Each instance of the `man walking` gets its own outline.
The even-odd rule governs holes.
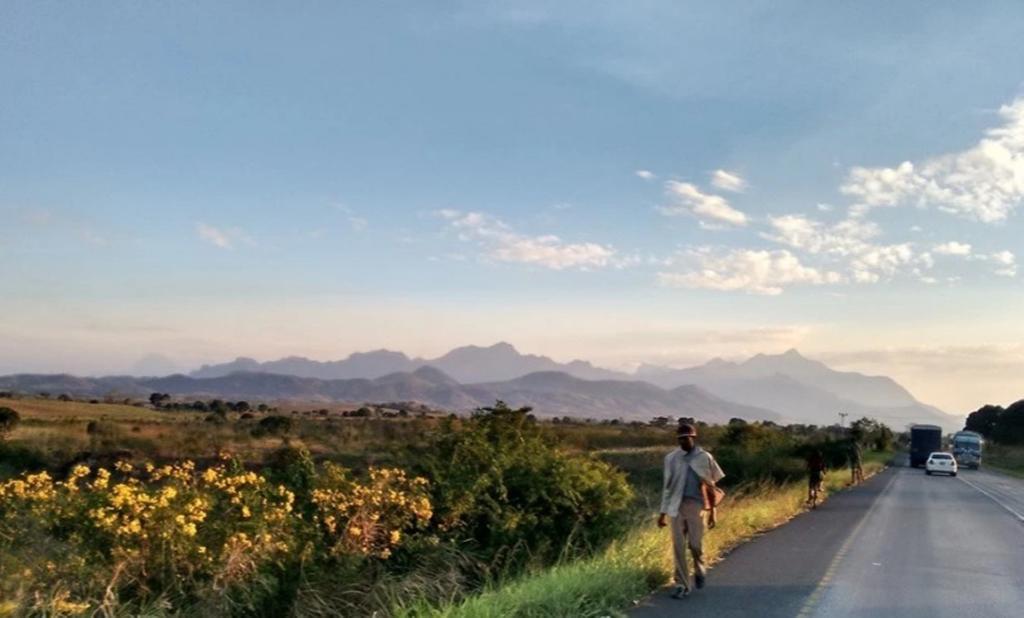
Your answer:
[[[851,472],[851,485],[855,485],[863,481],[862,454],[858,443],[856,439],[851,439],[848,448],[848,455]]]
[[[705,581],[705,566],[703,558],[702,544],[705,525],[702,514],[705,509],[709,511],[707,528],[714,528],[716,524],[716,513],[714,497],[715,484],[724,477],[724,473],[711,455],[696,445],[697,431],[694,425],[683,423],[677,429],[678,448],[669,453],[664,459],[664,487],[660,513],[657,523],[659,527],[671,526],[675,567],[674,576],[676,587],[672,597],[683,598],[690,593],[689,571],[686,556],[686,547],[690,550],[694,564],[696,588],[703,588]]]
[[[812,509],[815,509],[821,492],[826,468],[824,458],[820,450],[815,447],[809,454],[807,459],[808,483],[809,481],[808,494],[808,503]]]

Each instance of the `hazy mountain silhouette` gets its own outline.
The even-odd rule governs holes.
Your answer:
[[[697,385],[718,396],[739,403],[763,407],[780,413],[785,419],[816,424],[830,424],[837,421],[839,412],[847,413],[850,419],[872,416],[898,429],[912,422],[934,422],[948,428],[961,424],[961,419],[918,401],[904,388],[888,377],[837,371],[820,362],[808,359],[794,349],[778,355],[759,354],[741,363],[736,363],[715,359],[701,366],[683,369],[675,369],[646,365],[638,369],[637,376],[665,388],[686,384]]]
[[[510,381],[475,385],[517,405],[530,405],[549,414],[558,415],[579,415],[578,410],[601,409],[604,417],[641,418],[646,419],[656,416],[689,416],[709,422],[723,423],[735,417],[751,420],[782,420],[779,414],[754,406],[741,405],[717,397],[695,386],[684,386],[669,391],[648,383],[632,380],[585,380],[560,372],[537,372]]]
[[[254,373],[317,379],[325,382],[359,380],[342,392],[348,397],[367,400],[386,391],[413,393],[430,390],[429,399],[421,399],[424,403],[457,406],[492,403],[481,392],[505,396],[514,393],[524,401],[543,401],[561,414],[590,415],[582,408],[569,412],[570,406],[592,405],[596,415],[610,414],[612,409],[629,401],[640,409],[665,409],[665,394],[628,399],[638,393],[631,385],[645,381],[665,392],[689,385],[699,387],[702,393],[735,405],[753,407],[787,421],[824,425],[838,422],[840,411],[852,418],[871,415],[899,429],[912,422],[933,422],[955,430],[962,420],[920,402],[892,378],[837,371],[794,350],[775,355],[759,354],[739,363],[715,358],[701,366],[679,369],[644,364],[632,374],[599,368],[583,360],[560,363],[546,356],[519,353],[513,345],[503,342],[488,346],[462,346],[434,359],[411,358],[402,352],[382,350],[353,354],[338,361],[317,361],[295,356],[263,363],[247,357],[219,365],[205,365],[191,374],[190,378],[226,378],[238,373]],[[297,383],[293,388],[310,396],[336,400],[335,392],[320,385],[299,387]],[[439,376],[422,371],[431,367],[451,382],[445,385],[437,383]],[[549,378],[562,386],[556,391],[540,387]],[[422,383],[426,375],[433,375],[431,390]],[[543,378],[545,374],[558,374],[563,377]],[[529,385],[518,380],[530,375]],[[48,390],[58,392],[62,389],[51,385]],[[708,410],[723,409],[719,403]],[[691,415],[679,410],[674,415]],[[598,381],[599,387],[585,382]]]
[[[667,390],[639,381],[588,381],[560,372],[531,373],[511,381],[463,385],[436,368],[422,367],[412,372],[393,373],[374,379],[331,380],[275,374],[241,372],[210,378],[176,375],[159,378],[83,378],[67,375],[21,375],[0,377],[0,389],[30,393],[66,393],[79,397],[145,397],[152,392],[162,392],[181,397],[268,400],[336,401],[353,403],[399,401],[416,401],[441,409],[464,412],[502,400],[514,406],[531,405],[537,415],[649,420],[654,416],[693,416],[711,423],[723,423],[734,417],[756,420],[781,420],[779,414],[765,409],[729,402],[693,386]]]
[[[457,348],[435,359],[411,359],[403,353],[385,350],[352,354],[345,359],[334,361],[317,361],[299,357],[293,357],[261,363],[252,359],[241,357],[232,362],[215,365],[205,365],[189,374],[193,377],[205,378],[226,376],[238,372],[261,372],[330,379],[376,378],[392,373],[411,371],[420,366],[436,367],[463,384],[508,380],[539,371],[562,371],[583,379],[630,379],[631,375],[595,367],[588,362],[578,360],[562,364],[544,356],[519,353],[510,343],[501,342],[487,347],[469,345]]]

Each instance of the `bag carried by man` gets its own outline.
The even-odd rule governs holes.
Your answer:
[[[712,486],[705,483],[702,486],[704,498],[704,510],[707,511],[719,507],[724,500],[726,495],[725,491],[717,486]]]

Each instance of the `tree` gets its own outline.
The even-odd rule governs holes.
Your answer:
[[[968,415],[965,425],[965,430],[977,432],[988,438],[994,437],[1001,415],[1006,411],[1000,406],[990,405],[986,405]]]
[[[285,435],[291,431],[293,424],[292,419],[288,417],[275,415],[266,417],[260,420],[257,427],[258,433],[274,435]]]
[[[1000,416],[993,436],[996,441],[1007,444],[1020,444],[1024,443],[1024,400],[1021,400],[1009,406],[1008,406]]]
[[[242,413],[247,412],[252,408],[249,403],[245,401],[239,401],[234,403],[233,407],[233,411]]]
[[[59,395],[57,399],[62,402],[68,402],[72,401],[72,399],[68,394],[64,393],[63,393]]]
[[[160,393],[154,392],[149,396],[149,400],[152,405],[156,408],[160,408],[163,404],[171,399],[170,395],[166,393]]]
[[[20,422],[21,418],[17,411],[8,407],[0,407],[0,440],[5,440],[8,435],[15,429]]]
[[[501,567],[512,566],[507,561],[527,556],[552,558],[577,546],[593,548],[621,533],[634,494],[623,473],[597,458],[576,454],[560,448],[555,437],[530,420],[530,408],[513,409],[500,401],[493,406],[476,410],[468,420],[444,420],[423,446],[416,447],[410,456],[418,472],[431,479],[435,524],[489,563]],[[517,545],[525,549],[521,552],[508,550]]]
[[[205,419],[207,423],[208,422],[218,424],[223,424],[227,422],[227,417],[225,411],[221,409],[218,409],[209,414]]]

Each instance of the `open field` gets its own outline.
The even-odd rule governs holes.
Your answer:
[[[70,462],[88,453],[90,457],[117,451],[120,458],[171,461],[181,459],[207,460],[227,451],[254,465],[262,463],[267,456],[284,445],[307,449],[317,460],[331,460],[363,468],[389,459],[396,444],[412,444],[439,421],[436,417],[395,419],[345,418],[340,415],[352,406],[322,407],[296,404],[280,413],[292,420],[292,429],[285,435],[258,435],[257,424],[271,413],[252,412],[247,416],[233,412],[227,413],[222,421],[212,422],[208,412],[153,409],[149,406],[30,398],[0,399],[0,406],[14,409],[23,420],[7,438],[8,447],[27,447],[39,453],[53,465]],[[0,453],[0,478],[5,474],[3,457]]]

